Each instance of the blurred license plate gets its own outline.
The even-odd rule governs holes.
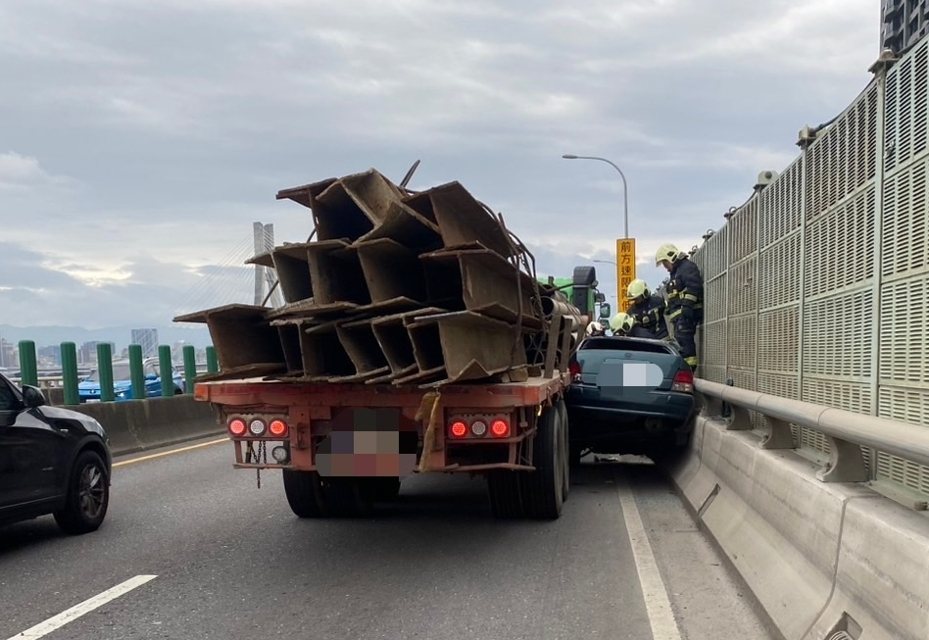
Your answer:
[[[354,409],[342,413],[332,421],[332,431],[319,445],[316,451],[316,466],[321,476],[388,477],[400,477],[412,473],[416,463],[418,436],[415,430],[402,428],[399,409]]]

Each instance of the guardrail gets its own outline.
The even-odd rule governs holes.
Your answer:
[[[913,424],[865,415],[800,401],[792,400],[700,379],[695,379],[695,389],[704,397],[706,412],[715,416],[721,415],[722,403],[730,404],[731,410],[727,423],[727,430],[749,430],[753,428],[750,412],[754,411],[764,416],[769,427],[768,435],[760,442],[763,449],[795,449],[790,424],[813,429],[825,435],[830,445],[830,462],[816,474],[822,482],[861,482],[870,480],[861,446],[888,453],[919,464],[929,466],[929,429]]]

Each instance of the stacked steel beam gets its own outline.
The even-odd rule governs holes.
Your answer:
[[[495,215],[456,181],[417,193],[400,188],[374,169],[365,172],[284,190],[276,198],[290,199],[310,209],[316,228],[316,241],[278,246],[268,254],[255,257],[252,262],[275,268],[286,305],[276,308],[234,304],[176,317],[175,322],[207,322],[222,367],[221,378],[268,376],[286,380],[427,385],[486,379],[505,373],[516,379],[532,365],[563,366],[581,321],[576,310],[552,292],[542,291],[533,274],[531,255]],[[551,345],[552,363],[544,362],[547,345]]]

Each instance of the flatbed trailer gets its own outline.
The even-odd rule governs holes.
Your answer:
[[[557,519],[569,492],[568,417],[563,399],[571,374],[555,370],[549,378],[531,374],[523,381],[447,385],[428,389],[411,386],[300,382],[253,379],[202,382],[195,385],[195,398],[213,403],[233,442],[236,469],[282,469],[286,497],[294,513],[302,518],[365,514],[373,503],[397,496],[401,479],[415,473],[466,473],[486,476],[491,509],[496,517]]]

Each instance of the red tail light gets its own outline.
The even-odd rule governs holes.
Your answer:
[[[288,431],[288,427],[287,423],[280,419],[276,419],[271,421],[268,427],[268,430],[271,435],[277,437],[285,437]]]
[[[228,429],[231,435],[235,437],[240,437],[244,435],[246,431],[246,425],[245,421],[239,418],[229,420]]]
[[[468,427],[466,423],[462,421],[457,421],[452,423],[449,430],[452,437],[457,438],[465,438],[468,432]]]
[[[582,373],[582,367],[580,363],[572,360],[569,364],[569,370],[571,377],[573,381],[579,381],[580,377]]]
[[[495,420],[491,426],[491,433],[493,437],[502,438],[510,436],[510,428],[508,422],[501,420]]]
[[[689,369],[681,369],[675,375],[672,385],[672,391],[687,393],[693,393],[694,389],[694,377],[693,372]]]

